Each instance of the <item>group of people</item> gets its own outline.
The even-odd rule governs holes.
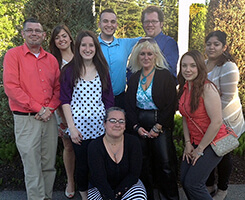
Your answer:
[[[74,41],[68,28],[64,25],[59,25],[52,30],[50,42],[50,53],[43,50],[41,45],[46,36],[42,26],[35,18],[28,19],[24,22],[22,35],[25,40],[23,45],[9,50],[4,57],[4,86],[14,118],[16,143],[24,166],[25,180],[28,199],[52,199],[52,190],[56,174],[55,162],[58,134],[62,139],[64,148],[63,157],[67,178],[67,184],[65,188],[65,196],[70,199],[74,197],[76,189],[83,199],[143,199],[179,199],[178,188],[178,164],[172,134],[174,127],[174,115],[177,108],[183,116],[183,126],[185,145],[181,167],[181,182],[188,199],[213,199],[220,200],[225,198],[232,166],[230,155],[218,157],[211,148],[210,144],[214,138],[219,138],[226,134],[226,126],[232,127],[239,136],[243,133],[245,126],[237,87],[239,76],[237,67],[229,52],[226,42],[226,33],[216,30],[206,37],[206,54],[209,59],[205,60],[201,53],[195,50],[185,53],[180,60],[180,71],[177,77],[177,64],[179,56],[177,43],[170,37],[163,34],[163,13],[159,7],[149,6],[142,13],[141,21],[147,37],[131,38],[115,38],[114,34],[117,28],[117,17],[113,9],[105,9],[100,13],[99,27],[101,32],[98,37],[91,31],[86,30],[80,31]],[[200,133],[192,122],[194,118],[205,134]],[[215,182],[215,166],[218,166],[218,190]],[[128,69],[132,74],[126,80]],[[178,91],[175,89],[178,82]]]
[[[207,60],[205,60],[202,54],[196,50],[185,53],[180,60],[180,72],[178,75],[179,89],[178,93],[179,101],[179,110],[183,117],[183,126],[185,146],[181,168],[181,175],[180,180],[188,199],[205,199],[224,200],[227,194],[228,183],[232,168],[232,162],[229,153],[222,157],[217,156],[210,145],[212,141],[221,138],[227,134],[226,126],[232,128],[239,137],[245,130],[244,118],[238,92],[239,71],[229,51],[226,41],[227,36],[225,32],[218,30],[208,34],[205,40]],[[215,171],[217,166],[218,183],[216,186]]]

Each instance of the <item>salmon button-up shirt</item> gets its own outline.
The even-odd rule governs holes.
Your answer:
[[[4,67],[3,74],[4,88],[5,92],[8,96],[10,109],[13,111],[26,112],[24,113],[33,112],[39,112],[43,106],[46,107],[50,107],[56,109],[60,103],[59,99],[60,93],[60,89],[59,78],[60,72],[58,63],[55,57],[51,54],[40,48],[40,53],[38,57],[31,53],[26,44],[13,48],[8,51],[5,56],[3,66]]]

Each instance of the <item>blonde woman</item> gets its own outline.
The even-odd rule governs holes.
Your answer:
[[[130,68],[134,73],[131,77],[128,83],[128,88],[126,94],[126,110],[129,130],[131,130],[133,134],[137,135],[140,140],[143,153],[143,159],[142,172],[140,178],[146,187],[148,199],[154,199],[153,194],[153,190],[156,188],[159,192],[159,196],[163,195],[167,199],[179,199],[177,183],[177,162],[174,144],[172,138],[172,133],[174,122],[174,116],[177,100],[176,95],[175,82],[169,70],[165,60],[156,42],[153,38],[147,37],[139,40],[133,49],[129,63]]]

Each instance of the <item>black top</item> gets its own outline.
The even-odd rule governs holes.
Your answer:
[[[174,124],[174,116],[176,108],[177,101],[176,86],[175,82],[170,72],[166,69],[159,70],[156,68],[153,80],[152,91],[152,96],[154,104],[157,106],[158,110],[157,119],[157,123],[161,124],[165,128],[173,128]],[[127,115],[127,119],[129,123],[129,126],[133,126],[139,123],[138,120],[136,102],[136,95],[138,87],[140,76],[143,70],[141,70],[131,75],[128,84],[128,88],[126,93],[125,102],[126,111]],[[128,127],[131,128],[132,130],[132,127]]]
[[[142,153],[140,144],[138,138],[134,136],[128,134],[124,134],[124,150],[123,155],[121,160],[118,164],[113,161],[106,150],[103,141],[103,136],[98,137],[98,138],[90,143],[88,150],[88,159],[89,167],[91,175],[90,180],[92,185],[98,189],[101,194],[102,198],[107,200],[110,199],[115,199],[115,195],[120,191],[122,195],[133,185],[138,182],[139,177],[141,172],[142,162]]]

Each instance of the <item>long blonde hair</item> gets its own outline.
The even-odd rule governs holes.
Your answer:
[[[134,47],[130,56],[128,67],[133,73],[138,71],[143,67],[139,65],[138,55],[139,57],[140,51],[144,48],[145,48],[152,51],[155,54],[156,58],[155,64],[157,69],[168,69],[168,64],[161,51],[158,45],[154,39],[150,37],[147,37],[140,39],[136,45]]]

